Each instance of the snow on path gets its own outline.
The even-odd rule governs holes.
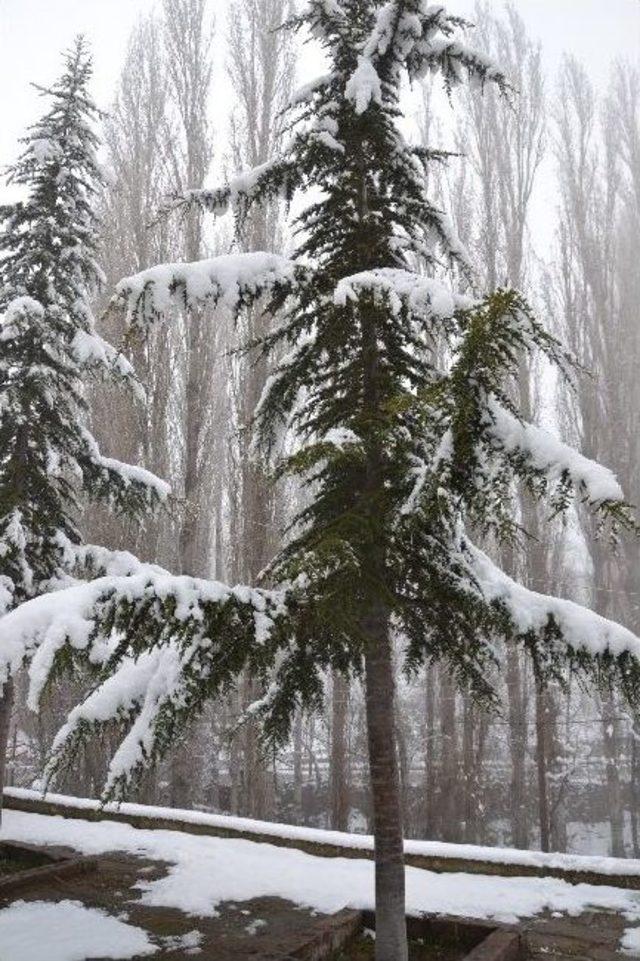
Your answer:
[[[82,961],[95,955],[97,944],[102,957],[112,959],[126,959],[155,953],[159,948],[149,940],[145,931],[106,914],[100,910],[86,907],[76,901],[47,902],[43,901],[26,902],[21,900],[0,911],[0,961],[35,961],[34,950],[46,950],[46,961]]]
[[[174,831],[141,829],[115,822],[92,822],[5,810],[0,838],[26,842],[70,846],[85,854],[118,851],[169,863],[168,874],[161,879],[139,881],[143,904],[180,909],[190,915],[213,916],[219,903],[274,895],[321,912],[332,913],[346,906],[363,909],[374,907],[373,862],[350,858],[323,858],[292,849],[240,839],[217,838]],[[456,874],[438,874],[421,869],[407,867],[407,910],[412,915],[428,912],[510,922],[536,915],[547,909],[577,915],[592,908],[619,912],[628,922],[640,922],[640,892],[604,886],[574,885],[555,878],[527,878]]]

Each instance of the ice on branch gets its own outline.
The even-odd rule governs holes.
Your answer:
[[[640,660],[640,639],[625,627],[607,619],[572,601],[535,592],[514,581],[483,552],[464,538],[464,552],[468,556],[470,569],[488,603],[498,604],[505,610],[519,635],[544,633],[553,624],[562,635],[562,643],[577,652],[583,651],[591,657],[600,657],[608,653],[616,658],[627,653]]]
[[[583,492],[590,503],[595,504],[606,502],[624,502],[624,494],[615,476],[611,470],[586,457],[545,430],[530,423],[521,421],[494,400],[489,405],[490,426],[489,432],[506,452],[524,456],[529,464],[536,470],[542,471],[552,480],[560,480],[565,476],[569,477],[575,490]]]
[[[181,308],[195,308],[210,302],[234,312],[263,294],[293,283],[301,268],[292,261],[276,254],[259,252],[226,255],[198,262],[165,264],[148,269],[121,281],[117,286],[116,298],[126,305],[128,322],[140,326],[146,326],[158,317],[164,317]]]

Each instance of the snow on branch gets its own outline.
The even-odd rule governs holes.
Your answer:
[[[131,388],[138,399],[144,400],[145,392],[136,375],[133,367],[124,355],[105,340],[95,331],[89,332],[79,329],[74,336],[71,346],[75,360],[81,366],[98,374],[113,374],[119,379],[123,381]]]
[[[86,544],[72,544],[68,539],[61,536],[60,540],[66,556],[66,567],[80,579],[85,580],[106,576],[127,577],[136,574],[152,573],[159,574],[168,574],[169,572],[160,566],[140,561],[136,556],[127,551],[113,550],[100,545]]]
[[[312,100],[315,94],[323,88],[329,85],[334,80],[334,74],[330,73],[326,73],[317,77],[298,88],[293,94],[289,101],[289,105],[293,107],[308,103]]]
[[[391,0],[380,7],[372,30],[363,45],[356,69],[347,82],[345,91],[347,99],[351,100],[357,113],[361,114],[373,103],[381,104],[384,82],[397,83],[400,70],[405,69],[411,79],[420,79],[430,71],[441,71],[447,90],[461,82],[465,72],[473,79],[482,83],[493,81],[505,90],[507,85],[503,74],[487,56],[476,51],[457,39],[452,39],[455,32],[469,24],[458,17],[449,15],[442,4],[428,4],[422,0]]]
[[[84,449],[77,454],[77,462],[85,477],[86,485],[116,509],[140,515],[152,512],[167,501],[171,492],[169,484],[146,469],[102,455],[94,438],[88,431],[83,430]]]
[[[445,86],[449,89],[463,81],[465,71],[473,82],[481,85],[489,81],[494,82],[505,92],[509,89],[506,79],[491,58],[459,41],[449,41],[444,38],[440,38],[431,42],[425,50],[418,56],[419,65],[414,72],[416,76],[423,76],[429,71],[440,71],[444,78]]]
[[[349,24],[339,0],[308,0],[307,4],[302,17],[293,19],[307,23],[312,35],[321,40],[340,30]]]
[[[290,260],[276,254],[261,252],[250,252],[219,256],[215,258],[191,263],[175,263],[156,266],[124,279],[117,284],[115,300],[125,304],[128,322],[136,326],[144,327],[180,308],[196,308],[210,302],[235,312],[264,294],[293,284],[301,269]]]
[[[455,296],[448,287],[436,279],[401,269],[389,268],[380,268],[348,276],[339,281],[334,292],[334,304],[344,307],[348,301],[356,301],[365,290],[377,297],[381,296],[387,300],[394,315],[398,315],[403,307],[414,313],[429,313],[442,318],[451,317],[459,306],[468,306],[468,300]]]
[[[300,174],[294,162],[286,157],[279,156],[253,168],[242,171],[221,187],[191,189],[174,197],[167,207],[168,210],[188,207],[195,204],[214,215],[222,216],[232,209],[241,219],[255,202],[280,199],[289,200],[300,180]]]
[[[583,455],[542,428],[530,423],[522,421],[508,411],[495,400],[491,400],[488,409],[490,420],[489,433],[507,453],[523,457],[534,470],[544,472],[550,479],[560,481],[568,476],[576,492],[583,492],[587,500],[594,505],[609,502],[624,502],[624,494],[613,472]]]
[[[640,638],[618,623],[611,621],[572,601],[532,591],[512,579],[503,571],[482,551],[465,538],[463,542],[463,548],[469,564],[470,571],[488,602],[498,606],[506,612],[517,634],[523,637],[529,634],[548,635],[551,629],[555,637],[561,636],[562,642],[578,654],[582,652],[591,658],[600,658],[608,654],[616,658],[627,654],[640,661]]]
[[[372,102],[380,105],[382,101],[382,88],[380,78],[371,60],[365,56],[358,56],[358,66],[347,82],[345,89],[346,98],[352,102],[356,113],[361,114],[365,112]]]
[[[152,753],[154,744],[154,729],[166,699],[179,699],[185,692],[185,663],[177,645],[169,644],[143,653],[136,659],[125,657],[116,671],[91,692],[85,700],[73,709],[54,739],[48,769],[53,775],[57,761],[83,729],[93,729],[98,725],[112,722],[116,719],[134,718],[130,728],[111,758],[104,790],[108,796],[121,781],[128,779],[132,771],[137,770]]]
[[[112,763],[108,791],[124,786],[153,752],[160,752],[168,745],[176,719],[190,714],[208,697],[229,686],[248,662],[255,673],[270,665],[270,641],[285,611],[284,593],[166,574],[150,565],[141,565],[133,576],[108,576],[39,597],[20,606],[0,620],[0,682],[28,661],[29,705],[35,711],[47,682],[58,666],[75,657],[103,672],[94,691],[75,709],[57,738],[50,773],[65,760],[65,752],[78,744],[101,724],[117,722],[130,727]]]

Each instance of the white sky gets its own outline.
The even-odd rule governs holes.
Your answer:
[[[129,32],[139,16],[152,8],[154,0],[0,0],[0,90],[2,94],[0,120],[0,166],[15,158],[17,139],[40,112],[37,94],[29,85],[32,80],[46,85],[59,71],[59,55],[77,32],[84,32],[91,43],[95,62],[94,94],[101,107],[109,106]],[[640,59],[640,0],[517,0],[517,6],[525,20],[532,36],[541,39],[548,68],[553,72],[564,50],[574,53],[583,61],[594,80],[603,82],[611,60],[620,57]],[[449,0],[450,11],[468,15],[473,11],[474,0]],[[217,17],[220,31],[224,30],[226,0],[209,0]],[[219,130],[225,110],[228,92],[223,86],[224,96],[215,98],[217,103],[215,123]],[[501,6],[501,0],[492,0],[497,7]]]

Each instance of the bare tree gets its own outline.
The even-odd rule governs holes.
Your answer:
[[[294,71],[294,53],[289,36],[278,28],[290,12],[290,0],[234,0],[230,8],[228,36],[229,56],[228,70],[236,101],[231,118],[231,162],[236,170],[258,166],[276,153],[283,134],[280,115],[291,94]],[[253,582],[273,556],[277,529],[278,506],[275,494],[250,455],[248,426],[265,384],[267,373],[264,363],[251,357],[235,357],[232,381],[234,388],[233,406],[237,433],[230,453],[232,498],[230,523],[233,534],[233,555],[230,560],[231,576],[246,583]],[[264,760],[261,756],[257,731],[253,724],[246,722],[235,742],[243,757],[234,764],[240,779],[238,804],[241,813],[255,817],[265,817],[273,806],[272,785]],[[284,244],[281,232],[281,209],[274,203],[251,215],[244,228],[242,240],[245,250],[276,250]],[[258,308],[245,311],[239,322],[238,340],[246,344],[265,334],[274,322],[272,317]],[[260,694],[252,678],[245,677],[241,685],[238,708],[239,713]]]
[[[101,260],[106,277],[105,298],[110,298],[114,283],[124,274],[140,270],[169,255],[175,240],[169,224],[154,222],[158,200],[168,188],[166,173],[166,143],[172,139],[168,116],[169,98],[161,26],[157,19],[151,17],[140,21],[130,39],[115,98],[104,129],[109,184],[102,197],[102,233]],[[98,390],[92,409],[92,419],[103,448],[108,452],[117,444],[130,458],[141,462],[161,476],[171,477],[173,473],[167,427],[171,402],[172,362],[171,333],[162,327],[144,342],[127,345],[146,390],[146,401],[133,404],[118,393]],[[166,517],[143,530],[118,527],[109,513],[92,511],[89,522],[94,535],[105,538],[104,543],[132,548],[142,555],[163,563],[173,563],[172,541]],[[101,320],[107,334],[116,343],[123,343],[122,317],[110,310]]]
[[[624,65],[617,66],[603,110],[584,69],[574,59],[566,58],[561,68],[556,105],[556,152],[561,192],[556,289],[564,336],[584,366],[599,378],[582,377],[575,397],[562,399],[566,425],[590,456],[606,456],[629,488],[632,498],[637,500],[640,459],[637,417],[640,394],[636,373],[640,347],[636,314],[640,297],[636,263],[630,252],[640,236],[638,213],[640,166],[638,123],[640,116],[640,91],[637,72]],[[616,557],[611,557],[589,518],[580,515],[590,555],[593,603],[602,614],[624,617],[632,624],[638,624],[637,606],[630,603],[639,590],[637,544],[629,545]],[[619,760],[623,743],[618,699],[611,693],[602,696],[600,707],[612,854],[624,856],[624,801]],[[606,421],[606,432],[595,426]]]
[[[491,289],[504,285],[526,290],[528,285],[527,235],[533,192],[545,148],[545,96],[540,47],[528,38],[524,22],[513,4],[507,4],[503,18],[493,14],[487,3],[476,4],[477,37],[483,49],[501,63],[516,92],[509,103],[492,92],[468,93],[458,139],[461,148],[466,145],[476,181],[467,185],[466,207],[460,210],[462,191],[458,191],[457,208],[466,216],[473,210],[473,221],[459,223],[460,233],[469,243],[484,284]],[[528,680],[521,655],[513,650],[507,653],[507,677],[509,737],[512,771],[510,796],[513,843],[518,847],[528,847],[528,820],[526,760],[528,727]],[[511,549],[505,559],[506,566],[529,584],[540,588],[545,576],[544,556],[535,547],[540,521],[530,502],[518,495],[518,506],[523,526],[532,537],[521,557]],[[519,383],[520,403],[526,419],[535,419],[535,374],[526,362],[521,362]],[[546,794],[542,791],[540,799],[544,807]]]

